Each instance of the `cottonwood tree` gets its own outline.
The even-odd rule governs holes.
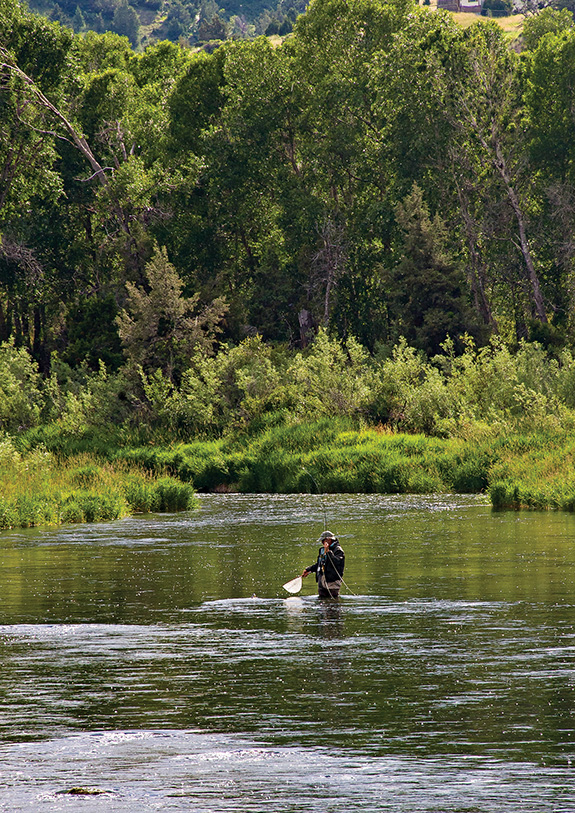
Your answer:
[[[545,233],[548,238],[544,248],[554,266],[560,270],[561,277],[557,282],[558,292],[565,291],[564,301],[557,303],[572,334],[575,329],[573,313],[575,298],[575,149],[573,141],[575,98],[575,29],[571,26],[557,34],[549,33],[539,40],[533,53],[528,56],[524,90],[527,130],[531,157],[538,169],[536,180],[543,200],[547,221]]]
[[[490,277],[487,250],[489,235],[479,191],[486,182],[486,172],[476,153],[463,150],[459,128],[455,129],[449,114],[450,94],[448,59],[452,50],[458,47],[461,31],[450,15],[423,12],[411,16],[403,28],[396,36],[389,51],[377,54],[373,62],[370,79],[374,101],[374,126],[371,138],[374,150],[383,166],[392,168],[387,188],[391,206],[396,205],[415,184],[422,190],[427,204],[440,213],[448,229],[449,241],[454,252],[461,254],[468,283],[480,319],[492,330],[496,325],[491,302],[493,281]]]
[[[45,370],[46,361],[43,348],[46,337],[46,306],[52,295],[54,273],[46,265],[41,249],[31,237],[32,227],[39,228],[46,208],[53,206],[62,194],[62,181],[54,165],[57,157],[48,113],[31,102],[27,74],[23,71],[15,72],[17,58],[27,70],[35,71],[45,92],[57,96],[67,71],[72,33],[39,17],[26,14],[19,5],[9,0],[0,0],[0,338],[15,336],[19,344],[24,344],[33,351]]]
[[[533,314],[542,324],[548,321],[547,311],[529,234],[529,202],[531,175],[529,171],[525,132],[522,120],[520,77],[516,54],[509,49],[498,26],[493,24],[474,27],[463,35],[460,48],[453,52],[454,61],[450,67],[450,80],[452,88],[449,109],[451,120],[460,137],[460,149],[464,152],[479,150],[482,161],[488,165],[510,208],[515,225],[514,234],[509,235],[509,239],[522,258],[524,273],[530,289]]]
[[[45,135],[68,140],[81,154],[89,164],[93,171],[93,175],[103,186],[108,183],[105,170],[94,155],[90,146],[83,135],[66,116],[42,91],[35,81],[18,66],[7,49],[0,45],[0,66],[4,79],[2,90],[6,91],[11,88],[10,79],[15,78],[20,81],[20,87],[23,97],[23,101],[18,109],[18,113],[26,114],[27,108],[31,105],[52,117],[56,130],[50,130],[47,123],[45,129],[39,131]],[[30,127],[38,130],[33,123],[28,122]]]
[[[452,245],[465,247],[468,282],[478,310],[486,324],[495,328],[499,319],[515,316],[518,332],[531,316],[545,324],[548,319],[537,256],[532,247],[534,192],[522,98],[521,70],[517,56],[509,48],[497,24],[482,23],[463,30],[445,15],[430,14],[423,10],[412,17],[395,39],[392,49],[377,60],[371,77],[378,90],[375,107],[382,146],[381,157],[394,167],[396,194],[416,179],[434,210],[440,210],[448,227]]]

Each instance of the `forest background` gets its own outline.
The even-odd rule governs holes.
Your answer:
[[[575,30],[571,10],[546,8],[526,18],[521,39],[511,42],[495,21],[460,28],[449,14],[417,7],[409,0],[315,0],[294,22],[292,34],[277,48],[266,37],[234,39],[206,51],[163,40],[135,51],[127,38],[110,32],[81,34],[31,13],[13,0],[0,0],[0,404],[1,526],[77,520],[191,505],[193,490],[490,491],[494,506],[575,507],[572,436],[575,423],[575,183],[573,123]]]

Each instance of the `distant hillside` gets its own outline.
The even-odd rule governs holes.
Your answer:
[[[30,10],[71,28],[78,34],[89,29],[100,33],[110,31],[127,36],[134,47],[145,46],[155,41],[162,40],[180,41],[192,45],[200,45],[216,41],[247,38],[263,34],[272,35],[276,34],[285,35],[291,32],[296,18],[307,6],[306,0],[223,0],[219,4],[212,0],[135,0],[131,3],[127,0],[28,0]]]

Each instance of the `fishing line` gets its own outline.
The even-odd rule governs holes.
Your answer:
[[[302,467],[302,471],[308,475],[312,481],[316,488],[317,493],[320,497],[324,518],[324,532],[327,528],[327,514],[325,502],[323,498],[323,494],[316,480],[312,474],[306,469]]]
[[[324,532],[327,528],[327,515],[323,492],[321,490],[314,476],[304,467],[302,467],[302,471],[309,476],[315,486],[321,501],[324,517]],[[337,575],[350,593],[354,596],[356,595],[347,584],[335,565],[332,552],[328,550],[327,553],[331,560],[332,565]],[[327,584],[327,580],[325,580],[326,587],[332,599],[334,598]],[[324,574],[324,580],[325,578],[325,572]]]

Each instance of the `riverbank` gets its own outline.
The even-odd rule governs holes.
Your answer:
[[[344,421],[325,420],[303,425],[270,429],[256,437],[230,441],[184,444],[171,448],[138,448],[118,452],[119,458],[158,474],[166,469],[173,475],[192,482],[201,491],[275,492],[288,493],[321,491],[327,493],[488,493],[495,509],[546,509],[573,510],[575,506],[575,438],[564,429],[471,440],[456,438],[445,439],[391,432],[381,427],[355,429]]]
[[[464,438],[442,438],[395,432],[379,426],[361,427],[351,419],[322,419],[310,422],[267,427],[252,433],[241,433],[221,439],[168,444],[159,441],[140,445],[101,435],[70,437],[53,432],[36,432],[13,442],[6,438],[0,445],[0,527],[110,520],[139,511],[173,511],[193,507],[195,492],[283,493],[488,493],[495,509],[549,509],[572,510],[575,506],[575,439],[566,429],[525,434]]]
[[[9,438],[4,438],[0,443],[0,529],[80,522],[110,521],[139,512],[184,510],[193,507],[196,503],[193,486],[169,475],[152,473],[120,461],[106,461],[95,455],[85,454],[60,460],[43,446],[24,453],[17,450]]]

